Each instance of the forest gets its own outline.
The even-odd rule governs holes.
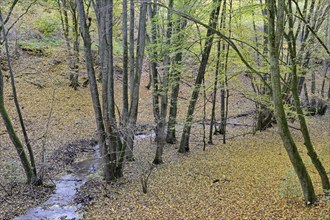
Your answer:
[[[0,219],[30,220],[37,219],[293,219],[330,219],[330,29],[330,0],[68,0],[67,0],[6,0],[0,2]]]

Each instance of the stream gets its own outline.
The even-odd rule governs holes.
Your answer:
[[[25,214],[14,218],[14,220],[77,220],[83,218],[83,213],[79,212],[82,204],[77,204],[74,199],[80,188],[86,183],[88,179],[88,175],[97,171],[99,167],[100,163],[100,153],[99,146],[95,145],[92,152],[87,155],[87,159],[71,164],[76,168],[73,173],[62,176],[54,181],[55,185],[55,190],[48,200],[43,203],[38,207],[29,209]],[[154,132],[152,131],[148,133],[140,133],[135,135],[135,139],[138,140],[154,137]]]
[[[25,214],[18,217],[14,218],[14,220],[76,220],[83,218],[83,213],[80,213],[79,210],[81,208],[81,204],[76,204],[74,199],[78,191],[87,181],[87,176],[91,173],[96,172],[99,166],[99,161],[100,156],[99,151],[99,146],[95,145],[93,148],[93,152],[89,153],[88,159],[78,162],[74,162],[73,165],[74,167],[78,168],[76,172],[62,176],[55,181],[55,185],[56,189],[47,201],[46,201],[38,207],[29,209]]]

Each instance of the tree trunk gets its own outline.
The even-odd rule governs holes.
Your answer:
[[[3,77],[1,67],[0,70],[0,113],[7,130],[9,136],[18,154],[23,167],[26,175],[27,181],[28,184],[32,183],[35,181],[36,177],[32,169],[28,159],[24,150],[23,145],[19,139],[15,131],[8,114],[4,105],[4,95],[3,91],[4,85]]]
[[[135,5],[134,0],[130,0],[130,16],[129,35],[129,64],[130,68],[129,72],[130,82],[130,97],[133,97],[134,79],[135,61],[134,63],[135,58],[134,51],[135,48],[134,37],[135,11]]]
[[[130,9],[129,42],[129,74],[129,87],[129,92],[130,102],[128,103],[132,104],[132,99],[135,85],[134,83],[135,59],[134,50],[135,46],[134,39],[134,24],[135,16],[134,1],[130,0]],[[134,139],[134,132],[135,128],[134,127],[130,127],[129,123],[128,123],[130,115],[130,106],[127,102],[127,110],[126,120],[125,119],[124,111],[126,111],[126,110],[123,110],[124,131],[123,138],[124,140],[125,156],[127,160],[132,160],[134,159],[133,155]],[[123,97],[124,98],[125,96],[125,92]]]
[[[172,69],[170,73],[170,81],[172,90],[170,100],[169,114],[168,121],[167,133],[166,138],[166,142],[172,144],[176,143],[176,128],[175,130],[177,114],[178,98],[180,87],[181,71],[179,70],[181,67],[182,56],[182,52],[180,47],[182,46],[184,37],[184,30],[187,24],[188,23],[184,20],[180,18],[175,24],[176,24],[176,28],[175,29],[178,36],[176,40],[171,42],[174,43],[177,47],[175,48],[178,48],[175,54],[175,56],[172,65]]]
[[[70,79],[70,86],[75,89],[76,91],[79,85],[78,80],[79,74],[78,76],[79,62],[79,23],[78,19],[77,6],[75,2],[73,1],[71,1],[69,2],[71,14],[73,27],[73,55],[71,59],[71,69],[72,71]],[[89,25],[87,25],[87,29],[89,29]]]
[[[129,160],[133,160],[133,154],[134,134],[137,118],[138,113],[139,95],[140,84],[141,78],[145,47],[146,33],[147,8],[148,1],[147,0],[143,0],[140,9],[139,23],[138,36],[138,41],[136,51],[135,72],[130,76],[131,80],[131,96],[129,112],[128,125],[128,129],[132,132],[128,132],[128,135],[127,140],[131,140],[127,144],[132,144],[126,146],[127,158]],[[132,58],[132,47],[133,45],[131,44],[130,49],[130,58]],[[134,66],[131,62],[130,67]],[[132,37],[132,33],[130,33],[130,38]],[[130,39],[130,44],[132,42]],[[134,27],[129,27],[132,28]]]
[[[176,71],[176,66],[172,72],[172,80],[173,80],[171,96],[170,101],[169,113],[168,124],[166,139],[166,143],[172,144],[176,143],[176,130],[175,125],[176,127],[177,110],[178,102],[178,98],[180,87],[181,72],[177,70]],[[178,52],[175,56],[174,65],[181,65],[182,56],[182,52]]]
[[[209,138],[208,142],[209,144],[213,144],[213,127],[215,123],[215,129],[216,129],[215,133],[217,133],[217,129],[215,121],[215,111],[216,103],[217,87],[218,77],[220,69],[220,64],[221,46],[220,39],[217,43],[217,58],[215,74],[214,81],[213,90],[212,103],[211,116],[209,132]]]
[[[204,77],[206,67],[211,49],[213,41],[213,30],[208,29],[204,49],[202,54],[202,58],[200,66],[197,75],[197,77],[195,81],[194,88],[190,101],[183,131],[178,152],[183,153],[189,151],[189,142],[191,127],[193,120],[193,115],[199,94],[202,81]],[[212,10],[210,17],[209,25],[215,30],[218,20],[219,14],[220,9],[221,1],[217,0],[213,0],[213,4],[215,5]]]
[[[67,52],[68,58],[68,66],[71,68],[72,57],[70,41],[69,32],[69,22],[67,8],[67,2],[66,0],[62,1],[63,0],[57,0],[58,5],[60,14],[62,28],[65,41],[66,45]]]
[[[59,9],[62,28],[66,46],[68,59],[67,58],[69,68],[70,70],[70,82],[69,86],[77,90],[77,89],[79,85],[78,80],[77,67],[76,69],[77,64],[74,52],[72,51],[70,41],[70,31],[68,11],[70,8],[71,14],[71,16],[74,26],[73,30],[78,31],[77,24],[78,23],[77,18],[72,17],[77,15],[75,2],[70,2],[67,0],[57,0],[58,5]],[[76,41],[79,40],[79,35],[77,32],[74,36],[74,37]]]
[[[41,180],[37,180],[37,173],[34,156],[33,152],[27,133],[25,125],[20,106],[18,101],[16,89],[14,76],[12,68],[10,56],[9,51],[8,41],[5,28],[4,23],[2,16],[2,12],[0,10],[0,22],[2,26],[2,32],[4,40],[7,59],[9,72],[10,74],[12,91],[15,105],[24,138],[28,150],[30,161],[26,158],[25,162],[25,153],[23,149],[23,145],[22,145],[13,128],[9,117],[7,113],[4,105],[3,94],[3,78],[2,81],[2,92],[1,90],[2,96],[2,106],[3,104],[2,116],[11,139],[16,148],[18,152],[21,151],[22,157],[20,156],[21,161],[25,170],[27,177],[27,182],[32,183],[36,185],[42,183]],[[31,171],[33,175],[28,174]]]
[[[220,80],[220,122],[219,127],[217,131],[218,133],[223,135],[225,137],[225,126],[226,122],[225,113],[225,83],[223,79],[221,82]],[[226,0],[224,0],[222,9],[220,23],[220,27],[221,29],[225,29],[226,27]],[[219,69],[220,71],[219,75],[220,74],[223,73],[224,77],[226,76],[225,65],[224,61],[222,61]],[[220,47],[221,47],[222,51],[225,51],[226,49],[226,43],[224,42],[222,42]],[[225,139],[224,137],[223,140],[224,144],[225,143]],[[241,2],[238,3],[241,4]]]
[[[113,45],[113,25],[114,27],[113,18],[113,6],[114,8],[113,0],[109,0],[109,5],[110,5],[108,14],[109,16],[109,23],[107,24],[108,30],[107,38],[109,50],[109,83],[108,92],[109,102],[110,126],[110,138],[109,136],[110,144],[110,157],[112,164],[112,171],[113,169],[115,179],[123,176],[121,169],[118,169],[118,164],[120,155],[122,154],[123,146],[121,142],[121,138],[120,138],[118,130],[116,117],[115,112],[116,107],[115,102],[115,90],[114,85],[115,81],[114,76],[114,68]]]
[[[298,79],[297,75],[298,75],[297,71],[296,54],[297,54],[296,49],[296,44],[293,32],[294,23],[294,19],[292,15],[292,9],[291,2],[289,2],[288,7],[288,13],[289,33],[287,36],[288,45],[289,49],[291,62],[292,82],[291,88],[300,125],[302,135],[304,139],[304,143],[307,149],[309,157],[310,157],[321,178],[323,190],[326,192],[330,190],[330,183],[326,171],[313,147],[304,114],[300,104],[300,100],[297,87]],[[312,88],[312,92],[313,90],[315,94],[315,88]]]
[[[122,5],[122,26],[123,40],[122,44],[123,44],[123,90],[123,105],[122,116],[123,124],[126,124],[128,115],[128,67],[128,42],[127,23],[127,0],[123,0]]]
[[[155,131],[156,139],[155,137],[156,147],[156,153],[155,157],[153,161],[154,164],[159,164],[163,163],[162,156],[163,153],[164,139],[161,131],[162,127],[162,123],[161,112],[159,105],[159,96],[161,96],[160,90],[161,88],[158,78],[157,63],[157,59],[158,55],[156,49],[152,47],[151,57],[152,55],[151,60],[152,60],[150,65],[152,78],[153,98],[153,110],[155,125],[156,123]],[[157,33],[157,27],[155,19],[156,19],[157,11],[157,0],[154,0],[153,5],[149,5],[150,18],[151,24],[151,44],[156,46],[158,38]]]
[[[106,181],[109,182],[113,179],[111,172],[110,162],[110,158],[108,146],[106,142],[106,139],[104,126],[101,108],[97,86],[94,68],[93,63],[91,47],[91,39],[88,30],[83,2],[82,0],[76,0],[80,21],[81,32],[84,44],[85,57],[86,63],[86,67],[90,84],[90,88],[93,105],[96,122],[97,128],[98,138],[98,142],[100,146],[101,151],[101,155],[103,159],[103,165],[102,163],[104,175]]]
[[[263,131],[270,127],[272,127],[272,123],[274,115],[273,111],[270,109],[265,105],[259,102],[256,106],[257,117],[256,122],[256,126],[255,130],[258,131]],[[266,58],[268,55],[268,34],[267,13],[267,9],[263,7],[261,10],[262,16],[264,17],[263,22],[263,54]],[[270,98],[270,92],[271,92],[267,87],[267,86],[263,84],[259,90],[260,94],[258,95],[266,96]],[[269,74],[265,74],[261,77],[263,77],[263,81],[268,82],[269,82],[270,79]],[[265,66],[266,64],[267,63],[263,62],[259,65]],[[262,0],[260,0],[260,4],[264,4]]]
[[[159,164],[163,163],[162,157],[163,153],[163,149],[165,144],[165,127],[166,123],[167,103],[168,80],[170,59],[169,55],[169,48],[166,48],[164,54],[165,54],[164,61],[164,70],[162,79],[159,85],[158,77],[159,75],[157,69],[157,51],[153,47],[151,68],[153,83],[153,103],[154,115],[156,126],[155,132],[156,136],[156,142],[157,146],[156,153],[155,157],[153,161],[154,164]],[[151,19],[152,29],[151,27],[152,35],[152,43],[154,46],[157,42],[158,37],[157,34],[157,26],[155,22],[156,17],[157,13],[157,0],[154,0],[153,8],[151,15]],[[167,22],[166,44],[169,45],[171,44],[172,27],[171,15],[171,11],[173,7],[173,0],[169,0],[169,8],[167,18]],[[158,101],[160,96],[160,102]]]
[[[268,9],[269,33],[269,52],[270,66],[269,70],[271,74],[272,87],[274,107],[275,107],[275,117],[277,122],[278,130],[283,142],[285,148],[292,164],[298,177],[303,193],[306,204],[310,205],[316,202],[316,197],[312,183],[310,177],[304,164],[301,158],[296,145],[292,137],[289,129],[287,120],[283,105],[281,89],[280,75],[279,60],[279,50],[280,42],[282,38],[284,29],[284,10],[285,4],[284,0],[279,0],[276,8],[276,5],[275,1],[267,1]],[[274,21],[276,16],[276,22]]]

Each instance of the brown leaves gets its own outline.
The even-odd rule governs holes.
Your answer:
[[[321,195],[319,204],[311,208],[305,208],[302,197],[293,195],[281,196],[279,192],[283,180],[291,166],[278,136],[274,134],[276,130],[270,130],[259,134],[232,141],[226,145],[219,145],[208,149],[203,153],[200,146],[195,146],[188,157],[182,157],[174,163],[168,163],[157,169],[152,175],[149,184],[149,192],[145,196],[141,191],[141,187],[138,181],[134,181],[117,189],[111,194],[115,197],[110,200],[99,199],[97,203],[89,209],[88,217],[98,219],[114,218],[125,219],[258,219],[322,219],[329,215],[329,204]],[[312,177],[316,188],[320,193],[321,187],[317,174],[313,173]],[[329,171],[330,155],[322,154],[322,159]],[[324,145],[314,144],[318,151],[324,151]],[[308,169],[314,169],[310,165]]]

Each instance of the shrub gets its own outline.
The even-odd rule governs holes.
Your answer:
[[[56,31],[60,25],[58,19],[53,18],[55,17],[51,17],[43,18],[42,17],[38,19],[37,20],[35,24],[35,25],[39,32],[41,32],[44,36],[48,37],[53,36]]]

